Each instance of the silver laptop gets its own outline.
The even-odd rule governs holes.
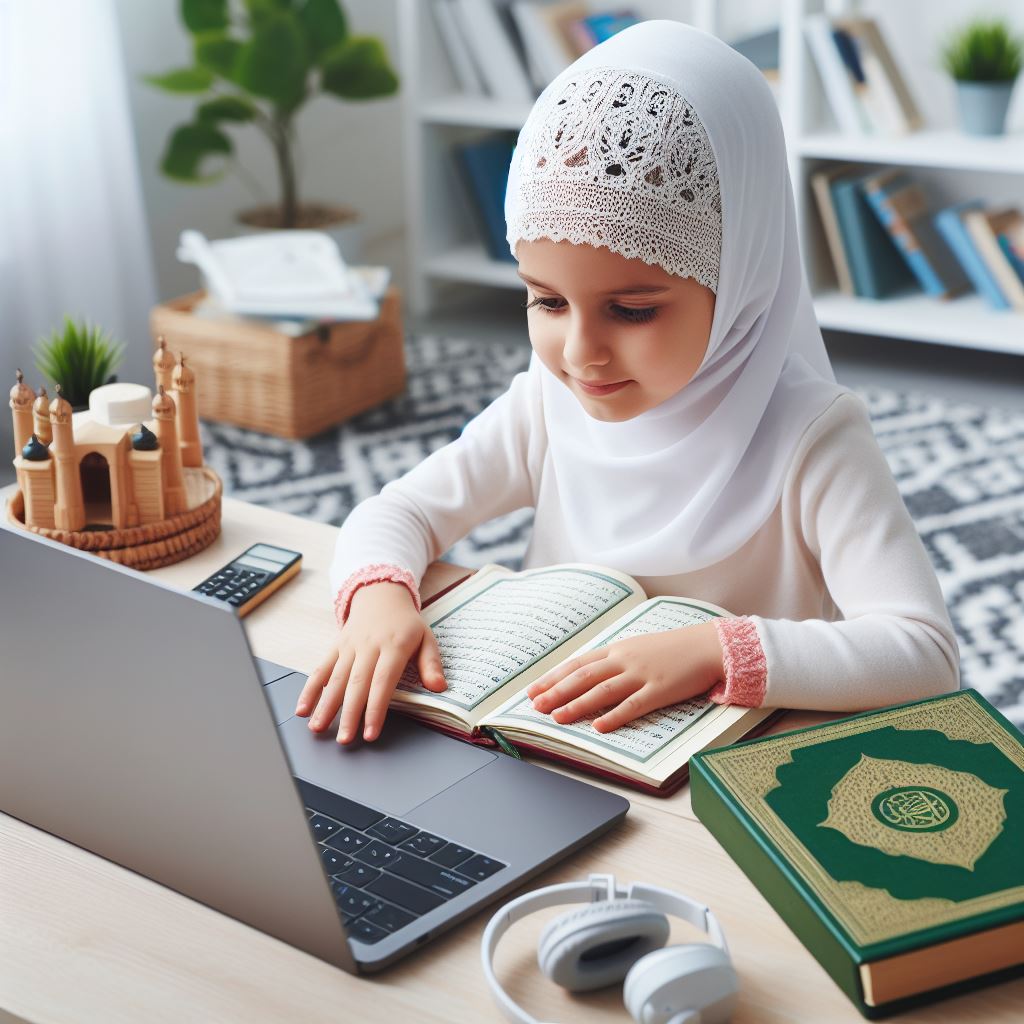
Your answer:
[[[148,877],[351,972],[380,970],[622,821],[630,804],[621,797],[554,772],[448,737],[391,712],[377,741],[342,746],[335,741],[337,724],[317,735],[293,711],[306,676],[253,657],[243,625],[230,606],[5,524],[0,526],[0,810]]]

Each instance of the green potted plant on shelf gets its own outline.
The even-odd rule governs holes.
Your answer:
[[[208,183],[222,178],[226,167],[204,173],[200,169],[211,158],[231,159],[235,150],[227,129],[252,126],[270,142],[277,163],[280,201],[239,211],[237,220],[253,229],[302,228],[323,230],[335,237],[346,260],[357,260],[360,231],[358,215],[352,208],[321,202],[301,202],[298,195],[296,119],[304,104],[321,93],[356,102],[395,94],[399,83],[379,38],[351,34],[340,0],[180,0],[181,19],[192,37],[194,65],[144,79],[170,93],[200,97],[191,121],[174,128],[161,161],[161,171],[171,178],[188,183]]]
[[[967,133],[978,135],[998,135],[1004,132],[1006,115],[1015,82],[1021,69],[1024,40],[1011,34],[1008,24],[1000,19],[975,19],[953,31],[943,44],[941,53],[943,66],[956,82],[962,126]]]
[[[34,347],[35,365],[46,381],[61,385],[62,397],[70,403],[75,411],[87,408],[91,391],[105,384],[117,382],[114,372],[124,357],[124,345],[115,341],[100,328],[65,316],[63,328],[52,332],[48,337],[40,339]]]

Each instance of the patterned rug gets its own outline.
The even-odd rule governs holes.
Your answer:
[[[857,390],[868,404],[877,437],[933,562],[959,638],[962,685],[977,688],[1013,722],[1024,729],[1024,617],[1019,610],[1024,594],[1024,415],[947,401],[922,393],[866,388]],[[529,345],[420,334],[407,336],[408,388],[403,395],[307,442],[294,442],[204,421],[202,431],[206,461],[224,478],[225,494],[318,521],[340,524],[356,504],[459,435],[463,425],[505,389],[514,374],[528,365]],[[491,560],[519,569],[533,520],[533,509],[523,509],[479,526],[442,557],[475,568]]]

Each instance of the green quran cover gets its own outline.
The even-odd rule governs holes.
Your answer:
[[[827,971],[867,1018],[876,1018],[971,987],[1018,974],[1024,964],[1024,736],[976,691],[970,689],[697,753],[689,761],[693,811]]]

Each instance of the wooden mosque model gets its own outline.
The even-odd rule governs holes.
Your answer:
[[[176,362],[161,337],[153,361],[158,394],[152,397],[149,387],[127,383],[103,385],[90,393],[88,410],[74,412],[58,386],[52,402],[43,386],[37,395],[25,383],[20,369],[10,395],[18,492],[9,507],[9,518],[22,527],[110,559],[144,569],[172,563],[205,548],[219,534],[222,485],[216,474],[203,464],[196,396],[196,375],[183,356]]]

